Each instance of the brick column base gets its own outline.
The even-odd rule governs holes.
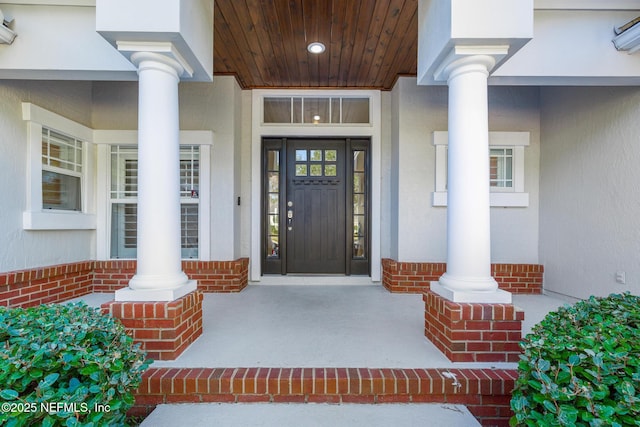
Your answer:
[[[452,302],[428,290],[423,296],[425,303],[425,335],[451,362],[518,362],[521,352],[519,345],[524,317],[524,312],[511,304],[460,303]]]
[[[202,306],[203,294],[198,290],[174,301],[166,302],[132,302],[112,301],[101,305],[102,312],[120,320],[130,334],[147,352],[148,357],[157,360],[174,360],[192,343],[202,334]]]

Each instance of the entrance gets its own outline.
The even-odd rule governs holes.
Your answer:
[[[262,274],[352,274],[369,275],[370,264],[369,259],[369,140],[337,139],[270,138],[263,140],[263,235]]]

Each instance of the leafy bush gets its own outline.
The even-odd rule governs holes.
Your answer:
[[[0,425],[13,426],[41,425],[46,426],[97,426],[126,424],[125,412],[134,404],[132,391],[141,383],[141,375],[152,361],[144,359],[146,355],[125,331],[120,323],[83,303],[65,305],[46,305],[25,309],[0,307]]]
[[[510,425],[546,426],[640,426],[640,298],[626,293],[622,295],[613,294],[604,298],[591,297],[572,306],[566,306],[546,316],[521,343],[524,352],[519,363],[519,374],[511,400],[511,408],[515,413]]]

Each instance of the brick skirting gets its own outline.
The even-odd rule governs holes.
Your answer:
[[[382,259],[382,283],[388,291],[396,293],[422,293],[429,290],[430,282],[439,280],[440,276],[446,272],[446,263],[410,262],[401,262],[390,259]],[[499,288],[515,294],[542,294],[544,266],[537,264],[491,264],[491,274],[498,283]]]
[[[112,292],[127,286],[136,269],[136,260],[111,260],[109,261],[87,261],[2,273],[0,273],[0,306],[19,307],[28,307],[48,303],[60,302],[91,293]],[[198,281],[198,288],[204,292],[240,292],[248,285],[248,258],[233,261],[182,261],[182,268],[189,278]]]
[[[521,351],[519,344],[521,340],[522,323],[525,312],[511,304],[463,303],[452,302],[429,290],[422,296],[425,303],[425,335],[451,362],[518,362]]]
[[[17,307],[30,307],[48,303],[56,303],[91,293],[93,289],[93,269],[95,264],[91,261],[60,265],[5,273],[0,273],[0,306]]]
[[[166,302],[141,302],[113,301],[105,303],[100,307],[102,312],[120,320],[135,341],[146,351],[149,358],[156,360],[174,360],[192,343],[202,334],[202,304],[203,296],[202,291],[196,290],[174,301]]]
[[[248,284],[248,275],[249,261],[247,257],[233,261],[183,261],[183,270],[191,280],[197,280],[198,284],[198,288],[204,292],[223,293],[241,292]]]
[[[143,380],[135,395],[135,405],[130,414],[146,416],[160,403],[190,403],[213,402],[238,403],[366,403],[445,403],[466,405],[470,411],[484,426],[508,426],[508,420],[512,414],[509,405],[517,371],[497,369],[384,369],[362,368],[151,368],[143,374]]]

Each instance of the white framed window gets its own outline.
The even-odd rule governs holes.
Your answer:
[[[524,160],[525,148],[530,142],[530,132],[489,132],[490,192],[490,202],[493,207],[527,207],[529,203],[529,194],[524,191],[525,164]],[[435,190],[432,195],[432,206],[447,206],[447,166],[448,144],[448,131],[435,131],[433,135],[433,143],[436,149],[436,164]]]
[[[514,147],[498,147],[494,146],[489,148],[490,174],[490,183],[491,191],[513,191],[513,167]]]
[[[97,153],[97,196],[96,201],[98,218],[96,233],[97,246],[96,255],[97,259],[105,260],[115,258],[135,258],[137,242],[137,152],[138,132],[133,130],[94,130],[94,141]],[[211,255],[211,156],[214,138],[212,131],[180,131],[181,211],[182,229],[189,232],[182,234],[182,258],[209,260]],[[114,248],[114,243],[122,246],[120,250]],[[115,230],[121,233],[119,237],[114,236]]]
[[[92,130],[80,124],[30,103],[22,103],[23,120],[27,121],[28,137],[27,190],[28,194],[26,210],[23,214],[23,228],[27,230],[61,230],[96,229],[96,215],[90,211],[93,207],[93,181],[88,166],[93,155]]]
[[[42,199],[43,209],[65,210],[72,211],[82,211],[82,196],[83,142],[50,129],[42,127]]]
[[[110,156],[110,193],[109,204],[111,229],[110,234],[110,258],[135,258],[137,254],[137,207],[138,185],[138,151],[137,146],[120,145],[112,145]],[[181,254],[183,259],[198,259],[199,253],[200,151],[200,146],[181,145],[180,150],[180,183],[181,217]]]

